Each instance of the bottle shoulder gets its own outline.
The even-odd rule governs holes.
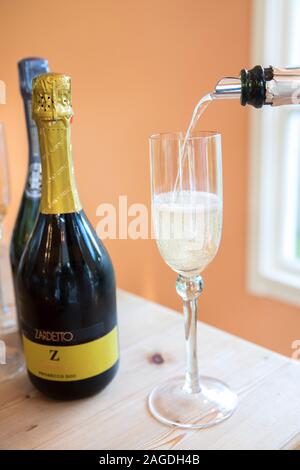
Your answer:
[[[19,265],[16,280],[21,316],[24,321],[31,325],[39,325],[39,327],[57,331],[66,328],[76,329],[104,322],[105,331],[110,331],[115,324],[116,312],[116,287],[113,267],[108,255],[94,231],[89,228],[84,212],[79,213],[51,215],[39,214],[33,233],[27,244]]]
[[[32,271],[46,273],[50,275],[54,273],[63,276],[72,275],[75,269],[77,277],[82,272],[90,271],[90,275],[93,277],[101,275],[103,271],[113,271],[112,263],[104,246],[97,236],[95,231],[89,222],[83,210],[78,212],[67,214],[39,214],[38,218],[31,237],[25,249],[20,265],[20,270],[25,272]]]

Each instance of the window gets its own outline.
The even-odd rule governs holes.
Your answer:
[[[274,298],[300,306],[300,105],[279,107],[265,107],[260,110],[251,109],[250,160],[250,217],[248,275],[248,288],[254,294]],[[252,64],[281,66],[288,65],[300,67],[300,30],[299,26],[300,0],[253,0],[253,47]]]

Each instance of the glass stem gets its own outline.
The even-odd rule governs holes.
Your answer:
[[[14,326],[14,319],[11,315],[11,310],[5,301],[4,291],[3,286],[3,272],[5,272],[4,266],[4,262],[3,235],[3,223],[0,223],[0,328],[1,332],[5,331]]]
[[[1,311],[2,313],[6,313],[5,308],[3,291],[2,268],[3,256],[2,243],[3,227],[1,223],[0,225],[0,305]]]
[[[197,306],[198,298],[203,289],[203,281],[201,276],[186,277],[179,275],[177,279],[176,286],[177,293],[180,295],[183,300],[184,321],[185,329],[186,351],[186,370],[184,388],[185,391],[193,394],[201,392],[199,377],[197,353]]]

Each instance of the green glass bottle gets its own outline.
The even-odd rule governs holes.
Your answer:
[[[10,259],[12,270],[16,301],[17,304],[18,295],[16,291],[16,276],[19,263],[26,244],[31,234],[38,215],[41,195],[41,169],[40,154],[37,130],[36,125],[31,116],[32,84],[33,78],[41,74],[48,72],[48,60],[39,58],[24,58],[18,64],[20,89],[24,104],[27,131],[29,147],[28,169],[26,181],[21,201],[10,244]],[[18,312],[18,304],[17,306],[17,314]]]
[[[114,271],[109,255],[88,220],[81,206],[77,190],[73,166],[71,140],[71,120],[73,113],[71,101],[71,78],[65,75],[52,73],[41,75],[33,80],[33,117],[37,123],[42,163],[42,194],[39,216],[20,261],[17,277],[19,311],[22,328],[25,361],[31,382],[43,393],[53,398],[66,400],[85,397],[100,391],[112,380],[118,370],[119,354],[116,303],[116,289]]]

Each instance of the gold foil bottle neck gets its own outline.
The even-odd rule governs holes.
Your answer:
[[[67,75],[55,73],[47,73],[36,77],[33,79],[32,90],[32,117],[37,122],[43,120],[49,121],[64,119],[70,119],[73,115],[71,96],[71,78]]]
[[[44,214],[60,214],[77,212],[81,210],[81,206],[78,195],[74,175],[71,147],[71,132],[70,119],[73,114],[71,102],[71,81],[70,77],[62,74],[48,73],[36,77],[33,81],[32,108],[33,118],[36,122],[38,130],[41,154],[42,172],[42,195],[41,199],[40,212]]]

